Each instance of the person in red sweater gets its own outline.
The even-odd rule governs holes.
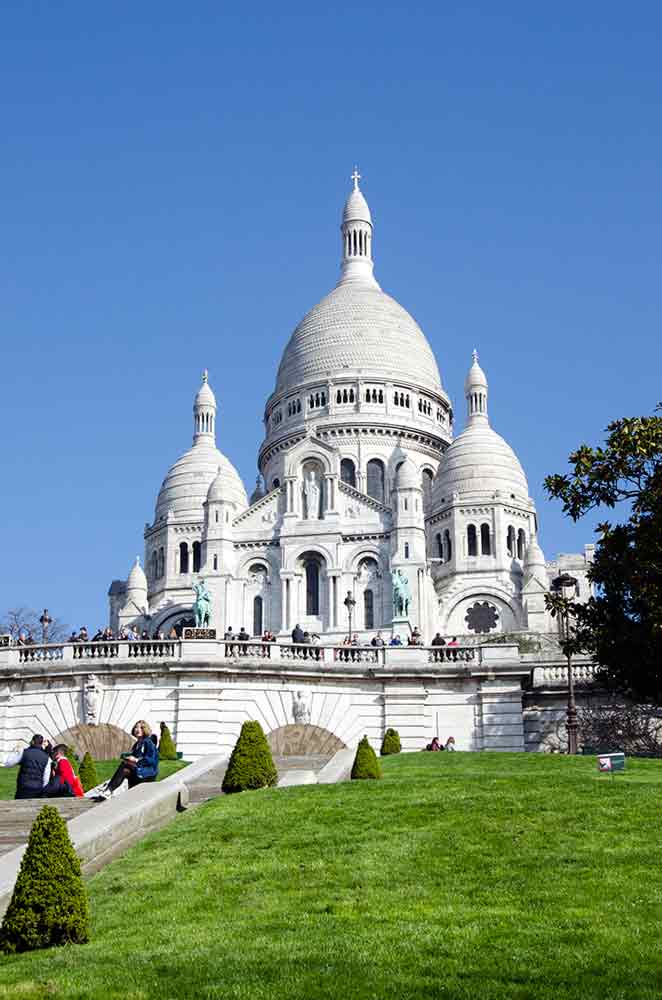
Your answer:
[[[80,780],[75,774],[72,766],[66,755],[67,745],[60,744],[53,747],[52,758],[55,766],[50,780],[44,791],[45,797],[54,797],[72,795],[76,797],[83,797],[84,793]]]

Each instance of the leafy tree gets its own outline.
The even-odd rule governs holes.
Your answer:
[[[564,512],[576,521],[591,510],[620,507],[627,516],[621,523],[602,522],[596,529],[599,535],[589,576],[597,592],[585,605],[550,595],[546,601],[553,614],[568,614],[571,627],[564,646],[572,652],[588,652],[600,668],[599,677],[611,688],[620,691],[637,700],[649,700],[659,703],[662,698],[662,417],[656,415],[648,417],[622,418],[608,425],[605,446],[596,448],[583,445],[568,458],[573,469],[570,474],[549,476],[544,483],[550,496],[562,500]]]
[[[19,606],[8,610],[0,622],[0,634],[9,634],[14,642],[22,634],[33,638],[36,643],[42,643],[42,627],[39,621],[42,613],[23,606]],[[48,630],[48,643],[65,642],[70,633],[69,627],[54,616]]]
[[[384,756],[400,753],[401,751],[401,743],[398,731],[392,728],[388,728],[384,735],[381,747],[381,755]]]
[[[240,735],[232,752],[222,784],[222,789],[225,794],[277,785],[278,776],[269,745],[259,721],[247,721],[242,726]]]
[[[359,743],[352,768],[351,775],[351,780],[378,779],[382,777],[380,764],[374,750],[370,744],[366,734]]]
[[[27,951],[72,943],[85,943],[89,937],[87,900],[81,874],[80,863],[71,843],[65,822],[55,807],[46,805],[40,812],[33,825],[11,899],[0,930],[0,951],[10,953]]]
[[[177,755],[176,747],[168,726],[165,722],[160,722],[159,756],[161,760],[177,760]]]
[[[86,792],[95,787],[99,782],[94,761],[89,752],[85,752],[80,766],[79,775],[83,790]]]

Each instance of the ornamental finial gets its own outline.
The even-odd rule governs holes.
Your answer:
[[[207,383],[208,381],[208,370],[204,368],[202,375],[202,379],[203,383]]]
[[[472,353],[472,361],[474,364],[478,364],[478,353],[475,347]]]
[[[355,165],[354,170],[351,177],[354,183],[354,190],[358,190],[358,183],[361,178],[361,176],[358,170],[358,166]]]

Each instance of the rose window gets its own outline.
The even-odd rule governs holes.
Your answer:
[[[469,630],[479,634],[485,634],[496,628],[499,620],[499,615],[497,609],[487,601],[474,603],[468,610],[465,616],[465,620],[468,626]]]

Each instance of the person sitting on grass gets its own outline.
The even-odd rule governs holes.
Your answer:
[[[157,748],[151,739],[151,728],[145,720],[139,720],[133,728],[132,733],[136,741],[128,754],[123,754],[120,764],[111,778],[94,797],[97,801],[102,801],[110,797],[122,784],[126,779],[130,789],[143,782],[154,781],[158,775],[159,765],[159,756]]]
[[[427,745],[425,749],[429,751],[441,751],[444,749],[441,745],[437,736],[434,736],[431,742]]]
[[[453,736],[449,736],[449,737],[445,745],[445,750],[450,751],[456,751],[455,740]]]

